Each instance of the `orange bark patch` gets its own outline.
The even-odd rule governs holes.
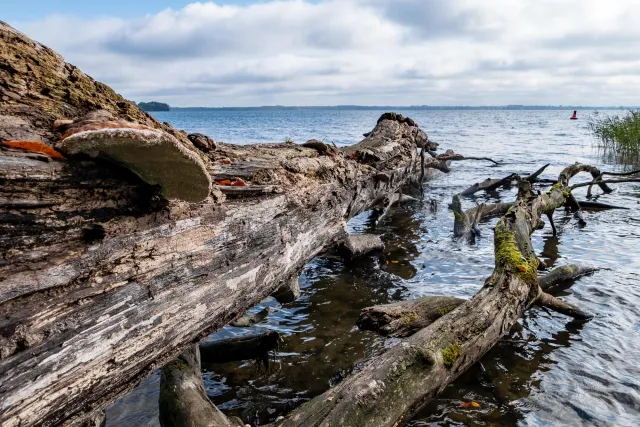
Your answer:
[[[228,179],[223,179],[225,180],[219,180],[215,182],[217,185],[224,186],[246,186],[247,184],[241,179],[232,180]]]
[[[29,151],[42,153],[47,155],[52,158],[64,160],[66,158],[57,151],[51,147],[41,142],[33,141],[7,141],[2,143],[10,147],[17,148]]]

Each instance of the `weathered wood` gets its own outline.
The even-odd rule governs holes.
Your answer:
[[[383,335],[393,337],[407,337],[424,328],[462,304],[466,301],[459,298],[443,296],[427,296],[417,299],[388,304],[369,307],[363,309],[356,323],[360,329],[375,331]]]
[[[162,368],[161,373],[159,403],[159,419],[161,427],[224,427],[245,426],[242,422],[235,418],[228,418],[213,405],[206,393],[201,375],[200,360],[200,355],[197,344],[193,344],[176,359],[168,363]]]
[[[461,193],[453,196],[451,205],[454,215],[454,237],[459,238],[464,238],[469,241],[473,241],[474,237],[479,235],[478,224],[491,218],[503,215],[513,206],[513,203],[482,204],[465,211],[462,210],[461,197]]]
[[[595,168],[585,165],[575,164],[563,170],[556,185],[546,194],[533,195],[530,182],[522,180],[518,197],[513,208],[498,221],[494,232],[495,268],[493,273],[474,297],[373,360],[360,371],[292,412],[287,418],[275,424],[279,426],[330,426],[353,425],[395,426],[409,419],[415,412],[473,364],[503,336],[507,333],[526,309],[536,302],[542,293],[537,280],[538,259],[533,251],[530,236],[539,226],[541,214],[552,212],[565,204],[570,178],[580,172],[592,172]]]
[[[279,334],[275,331],[269,331],[264,333],[243,337],[204,342],[201,342],[199,346],[202,359],[204,363],[226,363],[230,362],[255,359],[260,360],[268,367],[268,358],[269,352],[277,348],[281,339]]]
[[[183,202],[164,202],[134,176],[110,164],[91,162],[44,162],[21,158],[16,161],[2,154],[7,167],[0,169],[0,198],[56,205],[49,208],[3,210],[0,214],[2,264],[0,268],[0,299],[4,315],[0,321],[0,396],[1,422],[29,425],[65,422],[93,408],[106,406],[150,372],[180,352],[185,345],[230,322],[276,290],[280,282],[298,273],[307,261],[342,238],[342,222],[371,207],[387,194],[393,194],[415,173],[416,141],[406,138],[391,141],[391,151],[401,155],[385,169],[395,176],[394,182],[380,187],[373,178],[374,168],[342,157],[319,157],[311,150],[301,152],[292,147],[238,147],[238,156],[267,157],[280,165],[270,171],[276,184],[288,184],[286,192],[275,196],[191,205]],[[384,120],[368,138],[375,139],[382,130],[408,125]],[[388,145],[380,143],[378,150],[387,154]]]
[[[492,191],[500,187],[509,187],[514,180],[517,176],[516,174],[512,174],[508,176],[500,179],[491,179],[489,178],[483,181],[474,184],[470,187],[461,192],[460,194],[465,197],[470,196],[480,191]]]
[[[551,309],[559,313],[572,317],[577,320],[589,320],[593,318],[592,314],[585,311],[574,305],[565,302],[549,294],[542,292],[539,296],[535,303],[540,306]]]
[[[412,300],[401,301],[394,303],[368,307],[362,310],[359,318],[356,323],[360,329],[374,331],[386,336],[403,338],[411,335],[427,326],[465,302],[465,300],[459,298],[443,296],[427,296]],[[573,264],[556,268],[538,279],[540,287],[544,292],[552,292],[560,285],[588,274],[595,272],[598,268]]]

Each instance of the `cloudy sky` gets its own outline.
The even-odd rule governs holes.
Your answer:
[[[157,100],[176,106],[332,105],[343,104],[376,105],[490,105],[521,104],[640,105],[640,0],[230,0],[210,2],[193,2],[174,0],[113,0],[108,2],[69,0],[2,0],[3,19],[33,38],[60,52],[70,62],[134,101]]]

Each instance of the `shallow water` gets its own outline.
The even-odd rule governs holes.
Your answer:
[[[302,296],[296,303],[281,306],[271,297],[254,309],[273,308],[267,320],[251,328],[226,327],[209,338],[216,339],[275,329],[285,338],[268,371],[252,362],[203,366],[205,382],[210,397],[220,408],[254,424],[265,423],[323,391],[394,342],[354,327],[360,310],[366,306],[427,295],[450,295],[468,298],[478,290],[493,268],[492,222],[481,226],[485,236],[472,245],[452,240],[453,214],[446,208],[452,196],[477,181],[505,176],[512,172],[527,174],[546,163],[552,164],[542,177],[555,178],[564,166],[577,161],[598,165],[608,171],[625,166],[604,164],[581,121],[568,121],[569,111],[409,111],[398,111],[415,119],[433,140],[466,156],[490,156],[503,162],[498,168],[479,161],[455,162],[449,175],[441,174],[427,185],[426,196],[439,202],[437,211],[431,211],[429,203],[395,209],[376,227],[369,214],[363,214],[349,222],[352,229],[380,234],[387,246],[383,254],[348,264],[328,257],[310,261],[300,278]],[[600,195],[598,201],[631,207],[627,210],[583,213],[588,225],[580,228],[574,218],[559,211],[554,216],[560,235],[553,237],[549,226],[533,235],[534,248],[541,257],[557,266],[572,263],[584,263],[606,268],[588,277],[582,277],[558,296],[597,315],[590,323],[578,324],[561,315],[534,308],[479,362],[427,406],[409,425],[415,426],[432,425],[637,425],[640,418],[640,268],[638,251],[640,190],[635,184],[620,184],[612,195]],[[341,145],[358,142],[362,133],[371,129],[382,111],[299,110],[179,111],[155,114],[157,118],[192,132],[204,132],[218,141],[237,143],[278,142],[290,138],[299,143],[314,137]],[[157,425],[158,372],[153,374],[128,395],[108,408],[107,417],[109,426]],[[478,202],[515,199],[515,188],[464,201],[467,208]],[[478,401],[480,409],[462,409],[460,402]],[[585,189],[577,190],[578,200],[584,199]]]

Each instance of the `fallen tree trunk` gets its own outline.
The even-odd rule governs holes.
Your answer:
[[[184,133],[159,123],[114,92],[63,61],[60,56],[1,23],[0,54],[0,83],[11,93],[0,100],[0,142],[22,139],[38,141],[39,153],[0,143],[0,424],[7,426],[78,424],[92,411],[103,409],[153,371],[179,355],[187,346],[239,317],[300,273],[310,259],[344,238],[344,222],[394,194],[419,172],[418,149],[429,145],[427,136],[412,120],[396,114],[384,114],[372,132],[359,144],[326,153],[293,144],[238,146],[219,144],[205,153],[196,150]],[[100,108],[107,109],[114,120],[90,126],[145,126],[153,129],[209,173],[214,183],[238,177],[252,190],[228,199],[214,184],[205,200],[195,203],[164,199],[157,184],[143,182],[136,173],[98,158],[90,160],[84,155],[50,158],[54,145],[64,136],[55,130],[74,126],[69,119]],[[447,169],[445,162],[429,158],[427,172]],[[374,177],[382,172],[391,179],[382,183]]]
[[[495,268],[493,273],[474,297],[378,357],[357,373],[293,411],[287,418],[275,423],[279,426],[329,426],[356,425],[395,426],[410,419],[412,415],[485,354],[516,322],[521,315],[543,295],[543,304],[549,307],[558,300],[541,291],[537,277],[538,259],[533,251],[530,236],[539,226],[541,214],[552,214],[554,210],[564,205],[569,191],[569,180],[579,172],[598,172],[594,167],[576,164],[563,170],[556,185],[547,193],[536,195],[532,194],[530,181],[522,180],[517,200],[513,208],[498,221],[494,232]]]
[[[244,426],[243,422],[235,418],[228,418],[214,406],[208,397],[204,387],[200,365],[200,355],[198,346],[194,344],[186,350],[175,360],[168,363],[162,368],[161,373],[159,403],[159,419],[161,427],[225,427]]]

